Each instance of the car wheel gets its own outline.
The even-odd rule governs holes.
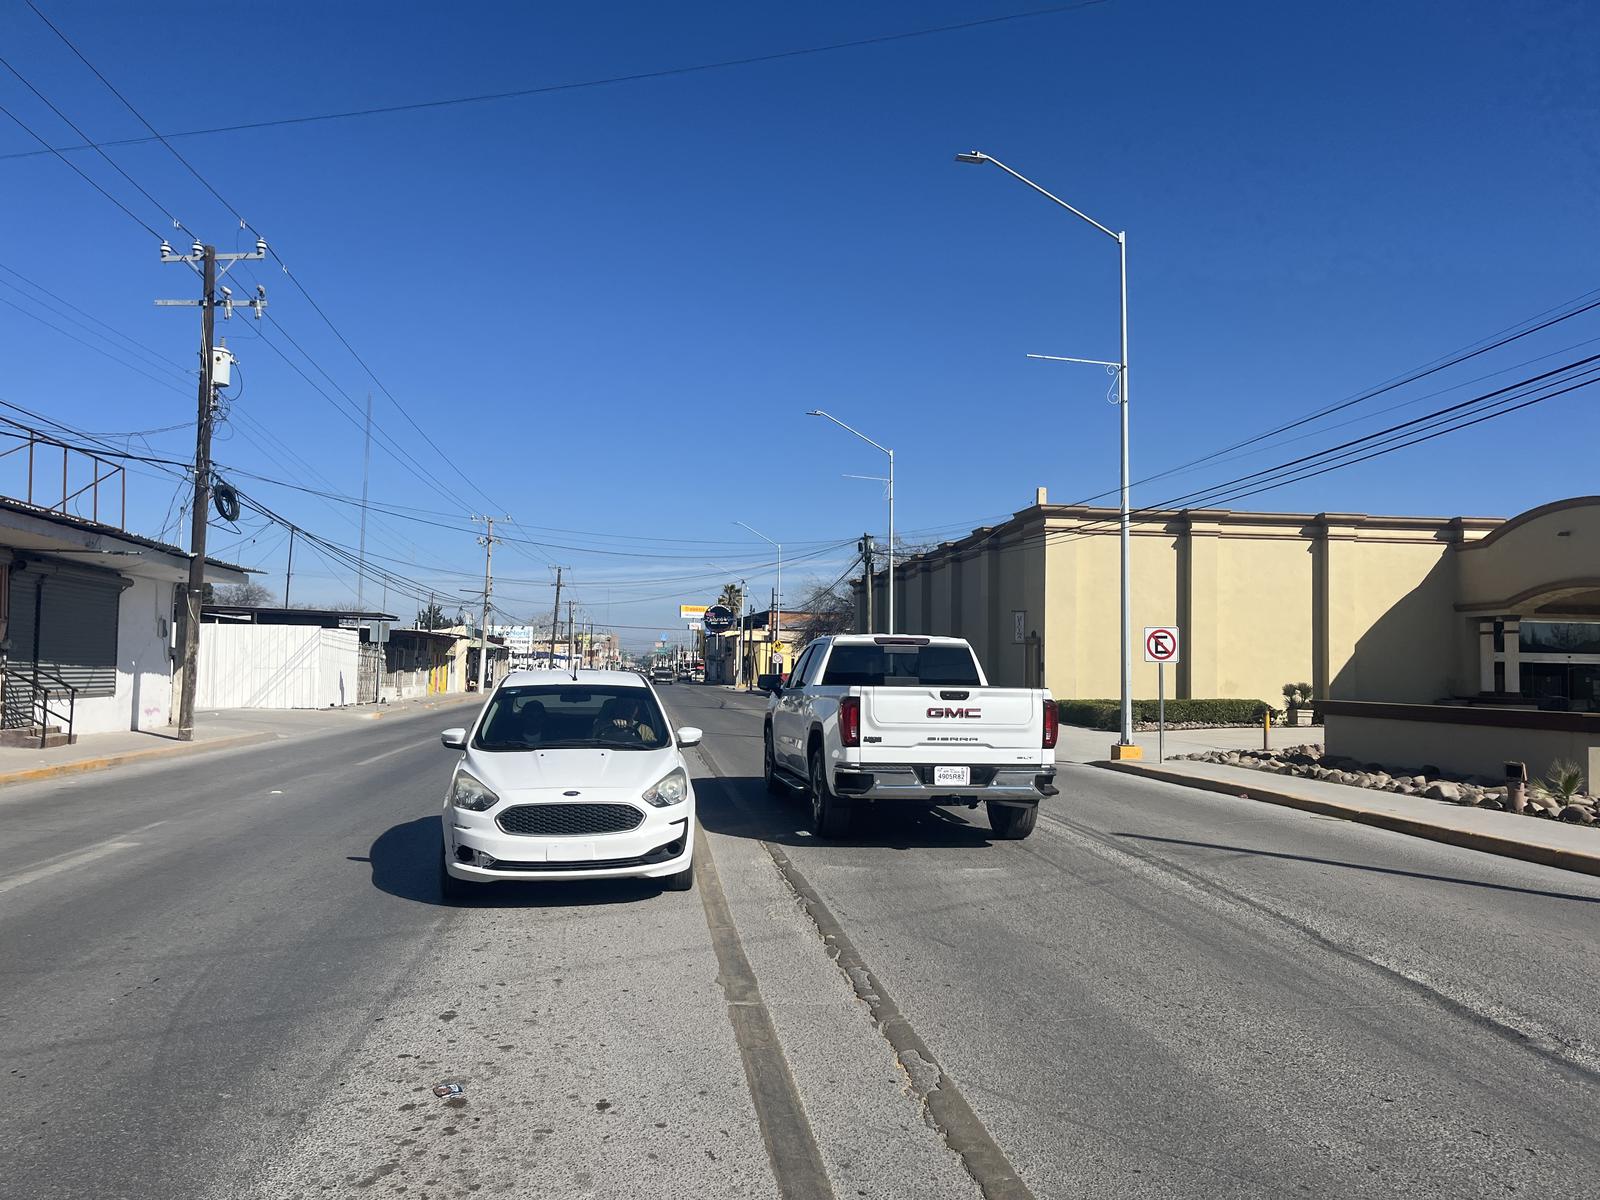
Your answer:
[[[684,870],[663,878],[664,889],[668,891],[681,892],[687,892],[693,890],[695,884],[693,863],[692,858],[690,863]]]
[[[788,790],[776,771],[772,732],[770,726],[764,730],[763,776],[766,789],[773,796],[785,796]]]
[[[813,834],[830,838],[842,836],[848,832],[852,815],[849,803],[833,793],[828,781],[822,749],[814,746],[809,759],[810,795]]]
[[[441,850],[438,862],[440,901],[446,905],[463,903],[469,896],[471,885],[450,874],[446,866],[445,851]]]
[[[1032,833],[1036,825],[1038,813],[1038,804],[1032,804],[1025,807],[1019,807],[988,802],[986,806],[991,827],[996,838],[1002,840],[1023,840]]]

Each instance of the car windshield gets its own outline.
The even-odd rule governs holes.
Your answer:
[[[843,644],[833,646],[822,680],[823,686],[978,686],[980,681],[974,655],[965,645],[879,644]]]
[[[492,696],[474,742],[476,749],[508,752],[545,749],[573,749],[658,750],[670,744],[665,719],[652,694],[644,687],[621,685],[547,685],[505,686]]]

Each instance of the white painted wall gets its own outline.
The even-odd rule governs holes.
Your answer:
[[[75,708],[74,733],[83,734],[161,728],[170,724],[173,711],[173,666],[170,655],[171,631],[162,632],[171,619],[174,583],[137,577],[119,598],[118,666],[115,695],[80,699]]]
[[[360,636],[357,630],[293,626],[218,623],[201,625],[200,666],[197,688],[197,708],[321,708],[355,701]]]

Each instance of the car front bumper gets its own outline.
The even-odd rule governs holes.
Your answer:
[[[445,862],[451,876],[469,881],[657,878],[676,874],[688,868],[692,862],[695,834],[693,791],[685,803],[647,813],[641,825],[627,832],[566,837],[526,836],[506,833],[496,824],[495,815],[505,804],[483,813],[447,807],[442,816]]]

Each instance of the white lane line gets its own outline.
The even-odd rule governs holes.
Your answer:
[[[113,841],[94,846],[50,863],[0,881],[0,894],[4,893],[62,872],[74,869],[122,850],[136,847],[142,843],[127,841]]]
[[[365,766],[406,750],[416,749],[417,743],[408,743],[370,757],[355,764],[358,767]]]

